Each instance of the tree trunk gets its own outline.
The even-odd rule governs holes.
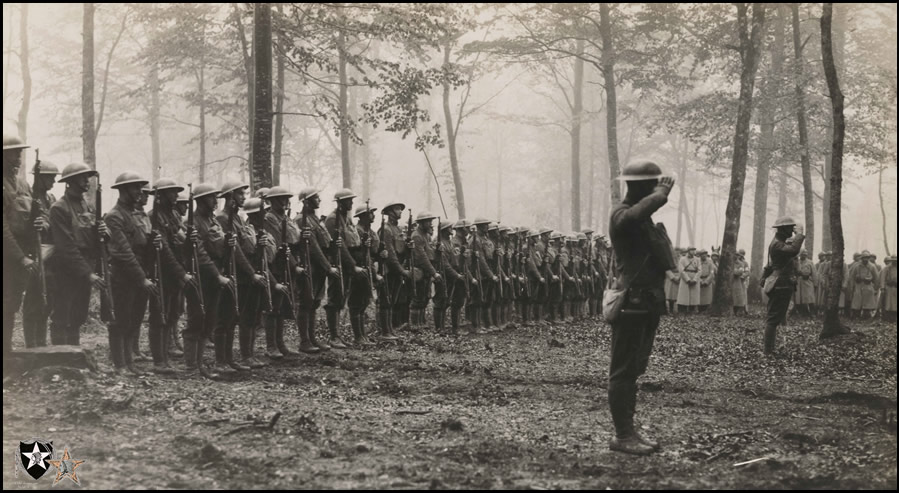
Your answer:
[[[338,64],[339,90],[338,103],[340,115],[340,147],[343,187],[346,188],[352,188],[352,172],[350,162],[349,149],[350,145],[349,134],[348,95],[346,40],[345,30],[340,29],[337,36]]]
[[[161,91],[159,78],[158,65],[153,63],[150,70],[149,79],[150,95],[151,99],[149,112],[151,141],[152,171],[152,177],[154,183],[161,177],[161,155],[160,132],[160,91]]]
[[[249,181],[253,184],[252,156],[253,148],[255,108],[254,65],[253,47],[248,46],[248,43],[239,4],[232,4],[234,20],[238,35],[238,40],[241,46],[241,53],[244,65],[244,72],[248,89],[246,94],[247,106],[248,154],[247,162],[248,162]]]
[[[778,205],[778,212],[777,214],[778,218],[787,215],[787,202],[788,188],[787,175],[788,171],[787,168],[789,163],[783,162],[781,166],[778,186],[779,190]]]
[[[3,98],[2,102],[4,108],[5,106],[8,94],[8,80],[11,66],[12,56],[8,56],[6,59],[6,64],[3,73]],[[7,16],[3,17],[4,24],[4,28],[7,32],[7,43],[3,46],[11,47],[12,45],[14,31],[13,26],[14,26],[11,11],[9,17],[9,28],[6,27]]]
[[[199,173],[199,181],[202,183],[206,181],[206,121],[205,75],[205,71],[204,60],[201,59],[199,68],[198,87],[198,93],[200,100],[199,111],[199,140],[200,144]]]
[[[621,186],[616,180],[619,175],[620,167],[617,144],[617,109],[616,90],[614,76],[614,49],[610,23],[609,4],[600,3],[600,31],[603,49],[602,56],[602,72],[606,96],[607,138],[611,200],[612,204],[618,204],[621,200]]]
[[[843,95],[840,88],[834,60],[831,31],[833,12],[833,4],[825,2],[821,22],[821,37],[823,65],[832,104],[833,132],[831,152],[831,200],[829,206],[831,237],[833,252],[831,267],[828,276],[825,316],[820,337],[827,337],[838,333],[842,329],[839,318],[839,298],[843,282],[843,268],[844,246],[841,217],[842,162],[845,127],[843,111]]]
[[[764,35],[765,5],[756,3],[752,7],[751,29],[747,17],[748,4],[737,4],[741,57],[743,61],[741,73],[740,94],[734,142],[734,150],[729,197],[725,215],[725,224],[721,247],[721,252],[712,305],[709,310],[711,315],[720,316],[732,313],[732,275],[740,224],[746,169],[752,108],[754,80],[761,51],[761,39]]]
[[[845,43],[845,23],[846,9],[838,4],[833,6],[832,31],[831,36],[834,65],[837,77],[839,77],[843,66]],[[822,251],[833,251],[830,215],[827,211],[831,202],[831,194],[832,156],[829,148],[825,154],[824,171],[824,191],[823,198],[825,210],[822,215]],[[827,122],[827,133],[833,136],[833,120]]]
[[[595,183],[596,175],[595,171],[596,165],[596,161],[594,153],[594,149],[595,139],[591,138],[590,141],[589,157],[590,163],[589,176],[589,180],[586,187],[588,196],[587,223],[587,227],[591,229],[595,228],[594,215],[594,198],[598,188]]]
[[[272,168],[271,164],[272,146],[272,30],[271,3],[260,3],[255,5],[254,16],[255,85],[255,112],[253,148],[252,174],[254,182],[251,187],[255,190],[264,187],[272,187]]]
[[[31,98],[32,82],[30,70],[29,46],[28,33],[28,3],[21,3],[20,22],[20,58],[23,82],[23,98],[18,117],[17,125],[20,139],[27,144],[27,124]],[[19,169],[24,169],[27,167],[23,166]]]
[[[810,258],[814,258],[814,211],[814,193],[811,178],[811,169],[805,105],[803,87],[803,59],[799,28],[799,6],[796,2],[791,4],[792,14],[793,38],[794,49],[795,91],[797,102],[797,118],[800,146],[800,159],[801,163],[804,195],[805,221],[805,229],[806,239],[804,245]]]
[[[783,5],[778,5],[774,31],[774,41],[770,46],[771,66],[768,74],[763,83],[759,108],[759,116],[761,131],[758,154],[753,212],[754,216],[752,242],[750,257],[750,280],[748,286],[748,296],[753,301],[762,301],[761,290],[758,282],[764,264],[767,218],[767,205],[772,153],[775,143],[774,136],[775,126],[775,110],[777,106],[782,69],[785,40],[785,14]]]
[[[449,101],[450,93],[451,89],[449,81],[443,81],[443,107],[444,111],[450,160],[453,177],[458,219],[466,218],[464,194],[456,149],[456,139]],[[447,39],[444,45],[444,66],[448,66],[450,62],[450,56],[452,40]]]
[[[94,3],[85,3],[83,7],[83,67],[82,90],[82,125],[83,159],[92,169],[96,169],[96,144],[94,104]]]
[[[576,41],[576,55],[574,62],[573,98],[572,117],[571,146],[571,227],[573,231],[581,231],[580,189],[581,183],[580,174],[580,156],[581,126],[583,107],[583,94],[584,62],[583,57],[585,41],[580,38]]]
[[[281,164],[282,160],[283,130],[283,111],[285,95],[285,59],[283,53],[283,46],[281,45],[283,34],[279,31],[278,39],[279,43],[278,49],[276,54],[277,68],[275,111],[274,147],[272,177],[272,183],[276,186],[280,185]],[[278,3],[277,10],[279,17],[283,12],[283,5]]]
[[[886,256],[891,256],[888,239],[888,234],[887,227],[888,223],[884,205],[884,199],[882,186],[883,182],[883,173],[885,168],[882,164],[878,173],[878,195],[880,208],[882,216],[882,233]]]

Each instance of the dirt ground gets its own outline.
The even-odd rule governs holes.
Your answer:
[[[559,488],[876,488],[897,489],[896,393],[896,324],[853,322],[855,333],[824,344],[817,341],[818,322],[795,320],[781,330],[779,358],[769,359],[760,356],[762,318],[758,314],[748,319],[712,319],[705,316],[663,318],[648,373],[642,378],[637,411],[640,426],[662,443],[662,450],[651,457],[632,457],[607,450],[612,430],[605,389],[610,338],[608,325],[596,321],[512,329],[501,333],[455,338],[429,333],[404,333],[401,341],[363,350],[333,351],[317,356],[304,356],[222,381],[153,376],[136,378],[49,368],[3,384],[3,488],[51,488],[55,470],[35,482],[20,470],[16,478],[13,458],[19,441],[35,437],[52,439],[59,452],[67,444],[73,458],[87,461],[77,470],[83,488],[393,488],[412,489],[473,488],[532,489]],[[83,339],[103,366],[108,365],[104,328],[92,322]],[[78,488],[67,478],[55,488]]]

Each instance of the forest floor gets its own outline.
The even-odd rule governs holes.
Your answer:
[[[820,344],[816,339],[819,323],[793,319],[780,333],[778,358],[761,356],[762,322],[759,314],[749,318],[663,317],[647,374],[640,381],[637,416],[643,431],[661,441],[662,451],[648,457],[633,457],[607,450],[612,430],[606,394],[610,336],[607,324],[594,321],[512,329],[500,333],[454,338],[429,332],[403,333],[401,341],[363,350],[331,351],[320,356],[303,356],[221,381],[162,376],[130,377],[50,367],[3,384],[3,488],[50,488],[55,469],[36,482],[20,470],[16,477],[13,459],[19,441],[37,437],[53,440],[58,456],[67,445],[72,458],[86,461],[76,470],[83,488],[398,488],[402,489],[691,488],[840,488],[897,488],[896,383],[897,325],[854,321],[853,334]],[[107,367],[105,329],[92,321],[81,340]],[[77,488],[66,478],[55,487]]]

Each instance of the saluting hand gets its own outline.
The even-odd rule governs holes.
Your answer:
[[[668,176],[664,176],[659,179],[659,181],[656,186],[656,190],[662,191],[666,196],[674,186],[675,181],[674,177]]]
[[[804,233],[804,228],[802,225],[798,224],[794,226],[794,235],[803,235]]]

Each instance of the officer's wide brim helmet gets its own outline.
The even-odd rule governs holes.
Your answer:
[[[91,169],[87,164],[81,163],[73,163],[66,166],[63,170],[62,177],[58,180],[61,182],[65,182],[80,175],[94,176],[98,174],[95,170]]]
[[[136,172],[128,171],[122,173],[116,178],[114,183],[110,188],[117,189],[130,185],[140,185],[142,188],[150,183]]]
[[[382,209],[382,214],[386,214],[387,212],[393,208],[397,207],[401,210],[405,210],[406,207],[404,203],[398,202],[389,202],[389,203],[383,206]]]
[[[661,178],[662,176],[661,168],[654,162],[647,160],[639,160],[627,164],[622,171],[622,174],[616,179],[624,181],[635,181],[652,180]]]

